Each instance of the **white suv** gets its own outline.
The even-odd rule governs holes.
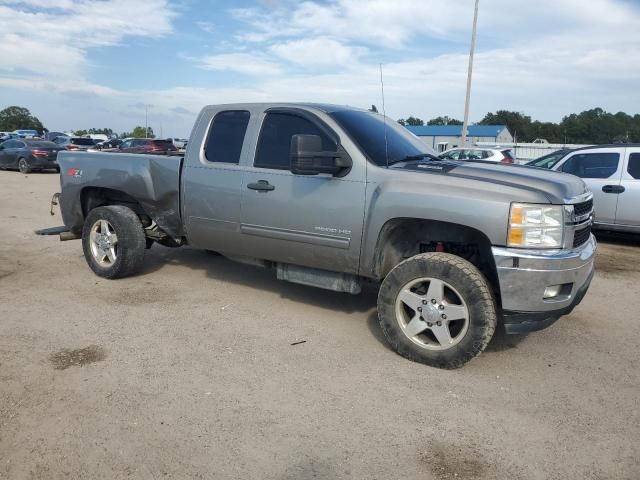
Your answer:
[[[441,153],[438,156],[443,159],[458,160],[479,160],[492,162],[515,163],[515,161],[509,149],[487,148],[472,147],[470,148],[454,148]]]

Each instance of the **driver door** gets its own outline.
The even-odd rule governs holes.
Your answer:
[[[356,166],[345,177],[335,177],[328,174],[308,175],[294,175],[290,170],[290,149],[292,136],[298,134],[318,135],[322,138],[323,149],[335,151],[339,140],[338,135],[319,119],[307,112],[300,113],[293,109],[279,109],[265,112],[253,157],[253,164],[246,172],[242,179],[241,236],[245,255],[268,260],[349,273],[358,273],[365,200],[365,174]]]

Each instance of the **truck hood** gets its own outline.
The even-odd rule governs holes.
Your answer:
[[[559,204],[567,203],[570,199],[580,196],[588,191],[586,185],[580,178],[567,174],[544,169],[519,165],[477,161],[467,161],[435,160],[427,158],[423,160],[398,163],[390,167],[390,168],[435,175],[443,175],[479,181],[493,184],[539,191],[547,197],[550,203]]]

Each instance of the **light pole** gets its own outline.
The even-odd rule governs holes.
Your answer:
[[[148,106],[149,105],[145,104],[145,138],[148,138]]]
[[[472,75],[473,63],[475,47],[476,32],[478,12],[479,0],[475,0],[475,7],[473,23],[471,43],[469,58],[465,105],[463,126],[462,133],[461,146],[464,147],[466,143],[469,111]]]

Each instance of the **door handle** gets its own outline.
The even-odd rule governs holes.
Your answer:
[[[602,187],[602,191],[606,193],[620,194],[624,192],[625,191],[625,187],[620,185],[606,185]]]
[[[247,188],[254,190],[266,192],[271,191],[275,189],[275,186],[271,185],[268,181],[264,180],[259,180],[259,181],[255,183],[251,183],[247,184]]]

